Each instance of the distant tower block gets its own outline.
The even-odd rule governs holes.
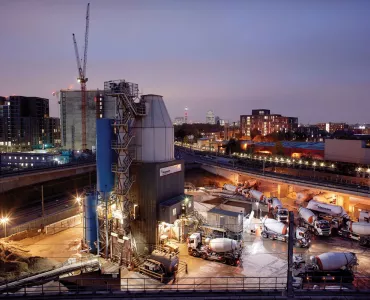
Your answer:
[[[184,114],[184,123],[187,124],[188,122],[188,107],[185,107]]]

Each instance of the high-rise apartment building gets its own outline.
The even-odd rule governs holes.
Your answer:
[[[279,114],[271,114],[270,110],[264,109],[253,109],[251,115],[240,115],[240,130],[242,135],[251,136],[252,130],[256,129],[261,132],[262,135],[267,135],[277,131],[282,131],[286,132],[291,131],[295,131],[298,127],[298,118],[294,117],[286,117]]]
[[[345,123],[339,123],[329,122],[327,123],[319,123],[315,126],[319,127],[320,130],[324,130],[332,134],[333,133],[336,131],[341,130],[348,129],[349,127],[349,125]]]
[[[215,116],[212,110],[209,110],[206,115],[206,124],[216,124],[215,120]]]
[[[81,110],[81,90],[61,90],[59,94],[60,102],[61,143],[63,148],[77,150],[82,150],[82,133]],[[95,90],[87,90],[86,111],[86,138],[87,148],[91,150],[95,148],[96,142],[96,119],[103,118],[115,119],[115,98],[105,96],[103,91]]]
[[[60,120],[59,118],[49,117],[50,118],[45,118],[44,122],[45,138],[45,144],[51,144],[57,147],[61,147],[61,137]]]
[[[1,125],[2,129],[0,134],[2,145],[28,147],[43,144],[45,141],[45,135],[44,120],[49,117],[49,100],[47,99],[36,97],[14,96],[10,96],[7,98],[1,99],[0,104]]]

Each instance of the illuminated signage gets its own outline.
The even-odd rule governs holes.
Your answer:
[[[175,165],[163,168],[160,169],[160,175],[161,177],[167,175],[181,171],[181,164],[177,164]]]

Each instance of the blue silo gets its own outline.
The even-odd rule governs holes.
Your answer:
[[[112,191],[114,184],[114,174],[112,171],[112,163],[114,152],[111,147],[112,140],[113,136],[112,121],[113,120],[104,118],[102,119],[98,119],[96,123],[96,134],[97,132],[96,140],[97,174],[97,191],[103,193],[108,193]]]
[[[85,217],[84,224],[84,231],[85,240],[87,244],[93,253],[96,252],[97,239],[98,235],[97,216],[97,197],[96,193],[92,191],[85,192],[84,205],[84,213]]]

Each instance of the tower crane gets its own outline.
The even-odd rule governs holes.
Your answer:
[[[81,111],[82,133],[82,150],[87,150],[86,135],[86,105],[87,99],[86,86],[86,82],[89,80],[86,76],[87,52],[88,46],[89,18],[89,14],[90,2],[87,6],[86,19],[85,38],[84,51],[84,55],[83,60],[84,61],[80,60],[75,34],[73,34],[73,39],[74,47],[77,63],[78,72],[78,76],[77,80],[81,86]]]

